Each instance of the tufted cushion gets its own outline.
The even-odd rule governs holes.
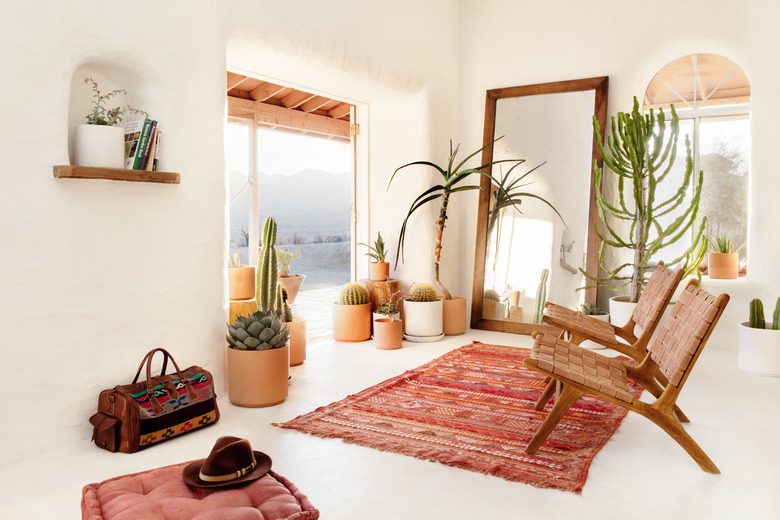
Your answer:
[[[319,512],[294,484],[272,471],[247,486],[205,489],[189,487],[182,478],[183,468],[189,463],[184,463],[118,477],[84,487],[81,504],[83,520],[292,520],[311,520],[319,518]]]

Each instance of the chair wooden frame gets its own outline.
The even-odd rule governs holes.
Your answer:
[[[558,368],[547,369],[540,366],[538,354],[543,333],[534,333],[535,344],[532,356],[524,360],[525,366],[562,383],[562,390],[552,409],[526,448],[526,453],[534,453],[577,399],[586,393],[595,395],[644,416],[659,426],[677,442],[697,463],[705,472],[720,473],[718,468],[684,429],[674,408],[678,395],[729,301],[728,294],[721,294],[716,298],[696,286],[695,280],[691,280],[684,290],[692,293],[692,304],[679,300],[672,312],[673,316],[682,316],[684,321],[690,314],[695,318],[700,316],[696,312],[706,312],[713,315],[711,321],[699,320],[697,327],[706,327],[697,341],[691,332],[691,326],[680,326],[680,320],[670,318],[640,364],[635,368],[626,365],[622,378],[628,377],[638,382],[652,393],[657,399],[650,404],[633,398],[629,401],[608,392],[609,383],[604,384],[582,383],[554,372]],[[668,381],[664,386],[658,383],[659,374],[663,374]],[[607,365],[610,358],[591,352]],[[682,344],[689,357],[680,354],[677,346]],[[554,348],[557,353],[560,346],[556,343]],[[570,344],[558,338],[565,346]]]

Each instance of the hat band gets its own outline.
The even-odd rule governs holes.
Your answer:
[[[211,475],[205,475],[202,471],[198,473],[200,479],[206,482],[210,482],[214,483],[219,482],[223,482],[237,479],[242,477],[247,474],[251,471],[256,467],[256,461],[253,459],[251,464],[249,466],[242,468],[237,471],[233,473],[222,475],[213,476]]]

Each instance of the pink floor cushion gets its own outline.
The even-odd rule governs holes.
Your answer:
[[[206,489],[190,487],[182,480],[182,471],[188,462],[118,477],[95,484],[89,484],[83,488],[81,507],[83,520],[293,520],[311,520],[319,518],[319,512],[296,486],[284,477],[271,471],[259,479],[244,486]]]

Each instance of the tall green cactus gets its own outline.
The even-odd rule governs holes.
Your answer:
[[[549,276],[549,269],[543,269],[541,275],[539,284],[537,290],[535,304],[534,324],[542,324],[542,317],[547,295],[547,283]]]
[[[762,301],[756,298],[750,301],[750,313],[748,325],[749,327],[754,328],[765,329],[765,321]]]
[[[604,171],[594,163],[594,187],[600,219],[604,227],[595,226],[595,231],[601,242],[599,258],[605,277],[594,276],[581,269],[582,274],[599,286],[616,289],[630,285],[630,302],[637,302],[659,253],[664,253],[663,249],[685,236],[690,236],[697,217],[703,182],[703,172],[699,171],[698,180],[691,198],[689,188],[693,179],[693,162],[689,139],[685,136],[686,158],[682,185],[671,190],[667,187],[676,156],[679,131],[679,118],[671,105],[671,121],[668,125],[664,113],[660,108],[656,119],[653,109],[646,116],[640,112],[638,101],[635,97],[632,113],[619,113],[612,120],[612,132],[604,146],[598,121],[594,116],[593,123],[597,145],[606,165],[617,177],[617,202],[609,202],[604,191],[613,188],[615,182],[602,182]],[[698,267],[707,251],[707,239],[704,233],[706,222],[705,216],[693,236],[692,244],[676,259],[663,259],[668,267],[683,263],[686,275],[699,274]],[[619,249],[629,249],[632,259],[614,268],[605,266],[604,245]]]
[[[780,330],[780,296],[777,300],[773,316],[772,329],[776,330]]]
[[[256,300],[259,310],[265,312],[271,310],[276,306],[277,294],[277,256],[275,248],[277,225],[274,217],[268,217],[263,221],[262,234],[262,247],[260,248],[257,268],[256,281]]]

